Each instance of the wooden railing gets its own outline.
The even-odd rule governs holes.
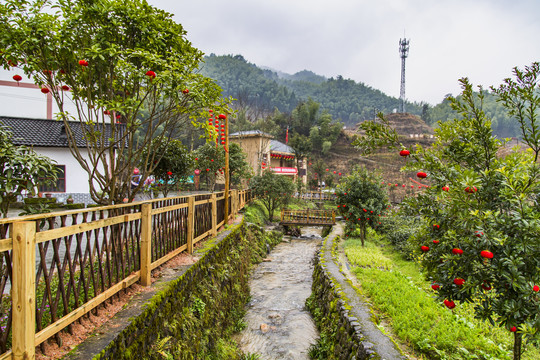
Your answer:
[[[280,224],[285,225],[335,225],[335,210],[297,210],[281,209],[281,219]]]
[[[34,358],[35,348],[53,336],[60,343],[58,333],[66,328],[70,333],[72,323],[138,280],[144,286],[151,285],[151,271],[183,251],[192,252],[194,244],[208,236],[214,236],[224,223],[224,193],[214,193],[152,200],[141,202],[27,216],[0,220],[0,360]],[[251,200],[251,191],[231,190],[228,213],[233,216]]]
[[[328,201],[335,200],[336,197],[334,193],[319,191],[305,191],[307,192],[295,193],[295,197],[300,199],[309,200]]]

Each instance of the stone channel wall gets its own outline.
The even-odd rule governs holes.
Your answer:
[[[174,342],[175,352],[181,353],[181,359],[204,358],[213,351],[221,337],[226,336],[242,317],[244,305],[249,297],[248,279],[251,264],[262,260],[268,250],[281,240],[281,234],[265,233],[259,226],[241,224],[234,228],[230,233],[210,247],[199,260],[180,277],[172,282],[162,291],[152,298],[141,315],[133,319],[130,325],[125,329],[99,354],[93,359],[135,359],[148,358],[154,344],[161,339],[168,339]]]
[[[329,247],[323,246],[316,256],[314,262],[312,293],[306,304],[314,317],[321,334],[319,341],[312,349],[316,354],[316,358],[347,360],[354,360],[379,358],[372,348],[372,344],[366,341],[357,318],[350,315],[348,302],[337,281],[333,279],[327,268],[326,262],[330,256],[324,256]],[[340,239],[330,235],[325,240],[325,242]]]

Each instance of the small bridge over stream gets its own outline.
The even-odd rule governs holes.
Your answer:
[[[305,210],[296,210],[282,209],[281,214],[281,218],[280,225],[291,226],[289,225],[300,226],[304,225],[307,226],[322,226],[335,225],[335,210],[315,210],[311,209]]]

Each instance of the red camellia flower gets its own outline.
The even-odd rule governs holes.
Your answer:
[[[62,90],[67,91],[69,91],[70,90],[69,86],[65,85],[62,85]]]
[[[79,65],[86,67],[89,65],[88,61],[84,60],[79,60]]]
[[[156,77],[156,73],[154,71],[150,70],[148,71],[147,71],[145,75],[152,79]]]
[[[17,74],[18,75],[14,75],[13,77],[13,81],[14,80],[18,82],[22,80],[22,77],[21,76]]]
[[[533,291],[538,292],[540,291],[540,286],[536,285],[533,286]]]
[[[484,233],[480,231],[475,231],[475,236],[478,237],[482,237],[480,236],[484,235]]]
[[[453,280],[454,284],[456,284],[458,286],[462,286],[465,282],[465,280],[461,278],[456,278]]]
[[[461,255],[463,254],[463,250],[458,248],[454,248],[452,251],[453,254],[457,255]]]
[[[170,171],[168,171],[167,174],[169,176],[171,176],[173,173]]]
[[[492,259],[493,257],[493,253],[489,251],[485,250],[484,250],[480,252],[481,257],[489,259]]]
[[[455,307],[455,303],[453,301],[446,299],[444,301],[444,305],[448,307],[450,309],[456,308]]]
[[[472,188],[470,187],[465,188],[465,192],[469,193],[473,193],[477,192],[477,188],[473,186]]]
[[[441,189],[444,191],[448,192],[449,191],[449,187],[447,186],[445,186]]]
[[[425,252],[429,251],[430,248],[429,247],[424,245],[425,246],[421,246],[421,250]]]
[[[50,90],[48,88],[44,87],[39,90],[44,94],[46,94],[50,92]]]
[[[222,114],[220,114],[219,113],[218,118],[223,120],[227,118],[226,115]]]
[[[434,244],[438,244],[439,242],[440,241],[436,239],[434,240],[433,241]]]
[[[106,110],[104,111],[104,115],[110,115],[111,114],[110,111]]]
[[[518,329],[514,326],[513,326],[508,330],[511,332],[516,332],[517,330]]]
[[[434,224],[433,227],[435,229],[440,229],[440,225],[436,224]]]
[[[431,288],[434,290],[438,290],[440,287],[440,285],[435,283],[431,285]]]
[[[417,177],[422,179],[427,177],[427,174],[424,172],[418,172],[417,175]]]
[[[189,92],[189,90],[187,89],[185,89],[181,92],[184,94],[188,94]]]
[[[405,157],[410,155],[410,152],[409,151],[404,149],[405,150],[401,150],[399,154],[401,155],[399,156]]]
[[[211,170],[207,168],[206,170],[207,172]]]
[[[485,283],[484,282],[481,286],[484,290],[488,291],[492,289],[492,287]]]
[[[327,167],[326,171],[328,172],[329,170]]]

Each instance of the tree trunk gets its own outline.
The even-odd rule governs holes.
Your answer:
[[[513,359],[516,360],[521,360],[521,352],[522,338],[522,334],[517,332],[515,332],[514,335],[514,340]]]
[[[360,234],[362,246],[363,248],[365,245],[365,240],[366,228],[365,224],[362,224],[360,227]]]

